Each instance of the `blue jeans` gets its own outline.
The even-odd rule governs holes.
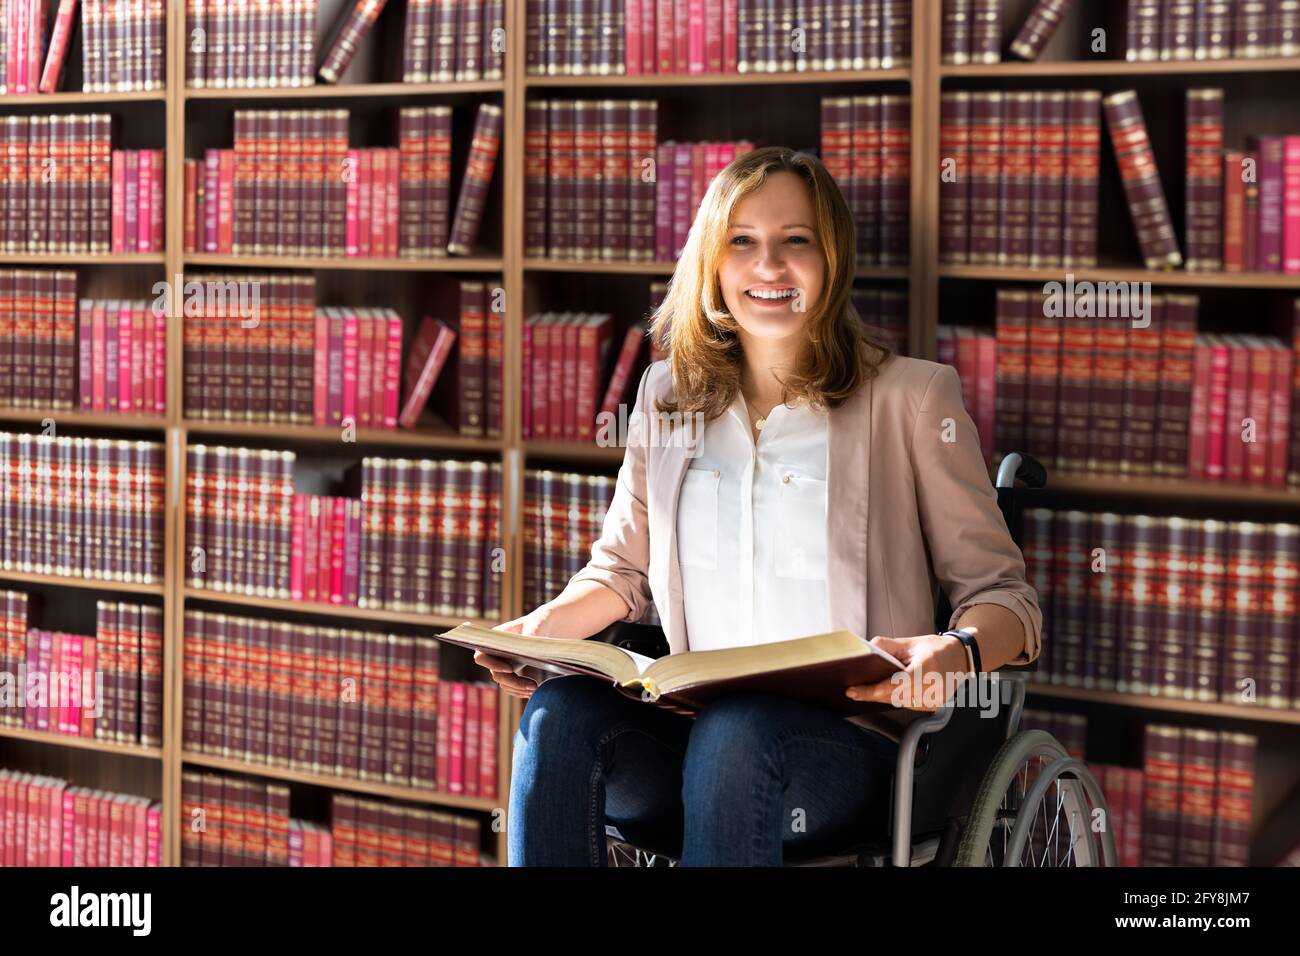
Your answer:
[[[830,852],[860,840],[879,839],[888,834],[891,783],[898,749],[894,742],[811,704],[754,692],[720,697],[693,719],[627,698],[610,684],[586,676],[563,676],[545,680],[528,699],[514,741],[507,841],[509,865],[607,865],[605,823],[613,823],[632,843],[677,857],[681,865],[781,865],[785,852]]]

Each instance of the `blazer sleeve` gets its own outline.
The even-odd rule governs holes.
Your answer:
[[[995,603],[1012,611],[1022,623],[1025,635],[1022,653],[1010,663],[1029,663],[1038,657],[1041,649],[1042,616],[1035,590],[1027,582],[1023,555],[1013,540],[997,501],[997,492],[989,478],[976,429],[962,399],[960,380],[955,368],[944,364],[929,380],[917,417],[910,445],[920,517],[936,575],[954,607],[948,627],[953,628],[966,609],[980,603]]]
[[[635,424],[630,424],[625,456],[617,477],[614,496],[604,519],[601,537],[592,545],[590,562],[572,577],[571,581],[594,580],[613,590],[628,606],[628,613],[621,621],[636,622],[644,616],[652,601],[648,578],[650,539],[646,490],[646,441],[637,439],[642,430]],[[646,400],[647,382],[651,370],[648,366],[641,378],[634,407],[628,422],[639,423]]]

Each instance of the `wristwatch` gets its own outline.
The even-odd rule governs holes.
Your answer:
[[[965,647],[971,663],[972,671],[977,674],[982,671],[979,647],[974,636],[966,630],[951,629],[944,632],[941,636],[952,636],[958,639]]]

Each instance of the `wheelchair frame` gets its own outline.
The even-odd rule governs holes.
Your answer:
[[[919,718],[906,726],[901,734],[893,784],[890,835],[887,843],[856,846],[846,851],[790,861],[791,866],[859,865],[864,866],[916,866],[953,858],[961,832],[953,832],[952,800],[917,807],[917,758],[928,756],[931,737],[951,726],[956,707],[950,700],[930,716]],[[1020,531],[1019,510],[1015,496],[1015,481],[1021,479],[1030,487],[1040,488],[1046,485],[1046,471],[1034,458],[1014,451],[1001,460],[995,483],[999,504],[1013,538],[1019,546]],[[998,747],[1018,735],[1026,696],[1027,674],[1038,669],[1035,663],[1024,665],[1007,665],[994,672],[997,682],[1009,681],[1011,693]],[[1028,797],[1042,798],[1050,782],[1067,774],[1076,778],[1083,792],[1105,811],[1104,795],[1083,762],[1064,755],[1053,762],[1026,795],[1025,805],[1032,806]],[[673,864],[673,857],[661,852],[645,850],[628,841],[614,825],[606,825],[609,853],[630,850],[637,865],[644,858],[653,867],[661,856]],[[603,639],[626,646],[645,643],[646,639],[622,637],[626,632],[646,625],[614,625]],[[936,627],[946,629],[952,610],[946,595],[941,593],[936,612]],[[1107,827],[1102,838],[1102,865],[1114,865],[1113,837]],[[1023,813],[1017,819],[1013,837],[1023,835],[1029,824]],[[956,798],[956,806],[966,805],[968,825],[971,807],[963,793]],[[980,780],[991,772],[993,758],[991,754]],[[913,830],[918,821],[923,825],[919,842]],[[971,780],[963,780],[957,787],[969,791]],[[965,733],[972,733],[967,717]],[[984,742],[986,748],[993,743],[992,738]],[[658,637],[662,648],[662,630]]]

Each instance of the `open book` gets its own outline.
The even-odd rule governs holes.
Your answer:
[[[885,680],[905,667],[895,657],[848,631],[837,631],[803,638],[740,647],[673,654],[656,660],[601,641],[528,637],[463,622],[437,639],[514,661],[516,672],[540,681],[550,676],[584,674],[609,680],[626,695],[659,705],[694,713],[722,694],[744,691],[762,692],[812,702],[845,717],[891,707],[887,704],[854,701],[844,695],[846,687]]]

